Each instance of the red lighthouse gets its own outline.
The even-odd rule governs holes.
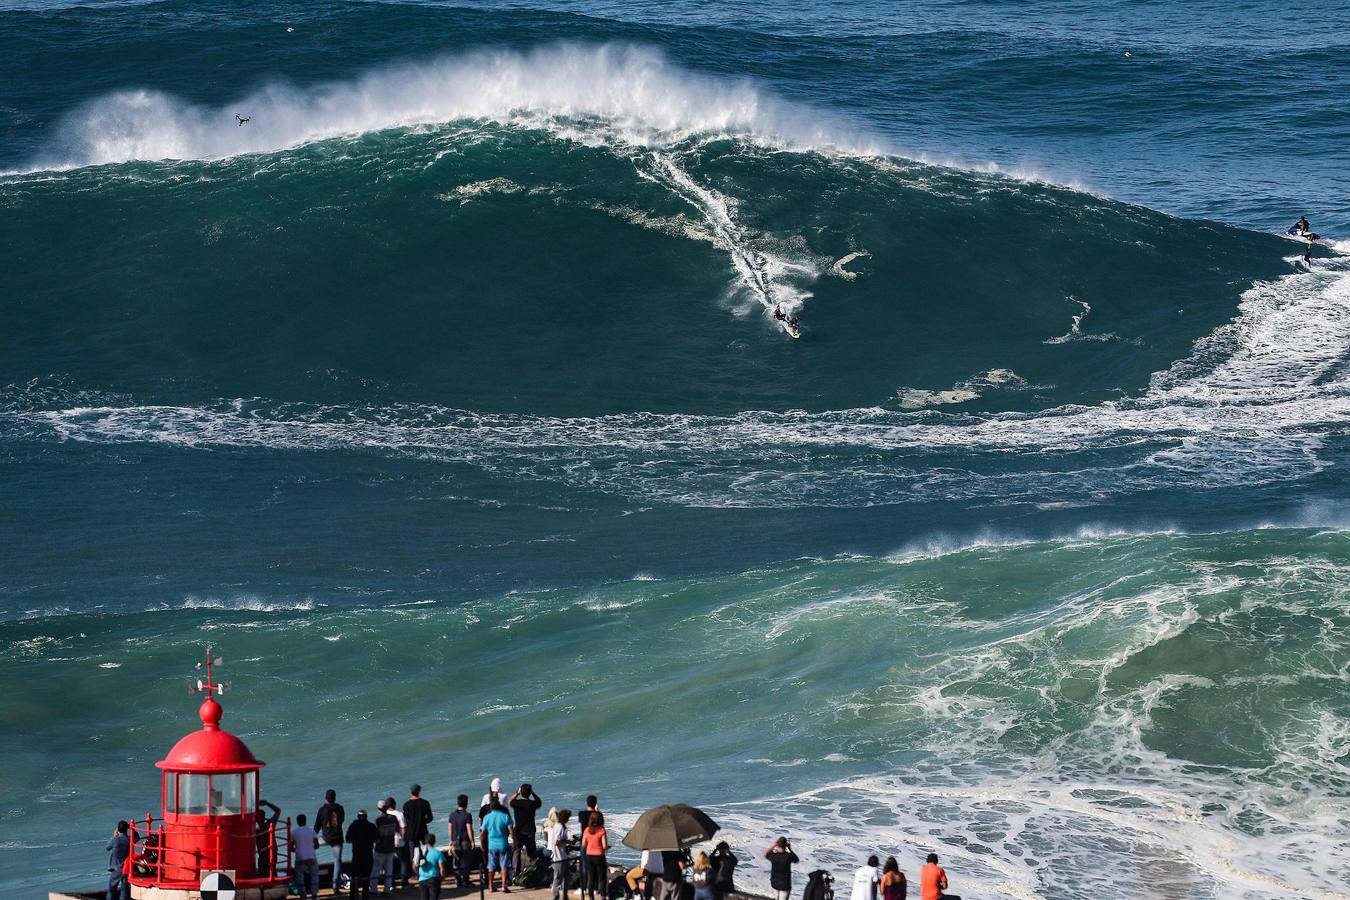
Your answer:
[[[266,764],[256,758],[241,739],[219,728],[223,710],[216,698],[226,687],[211,680],[212,661],[208,647],[204,681],[198,680],[195,689],[207,694],[198,711],[203,727],[183,737],[156,766],[162,770],[162,802],[160,818],[149,817],[133,823],[132,897],[148,900],[184,900],[214,892],[244,900],[285,897],[289,880],[289,823],[270,822],[258,815],[260,769]]]

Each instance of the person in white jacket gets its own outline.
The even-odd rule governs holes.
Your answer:
[[[875,855],[868,857],[867,864],[858,868],[854,876],[850,900],[877,900],[877,886],[880,880],[879,858]]]

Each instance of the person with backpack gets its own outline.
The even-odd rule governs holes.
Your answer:
[[[775,893],[776,900],[789,900],[792,886],[791,866],[800,861],[785,836],[781,836],[764,852],[764,857],[769,863],[771,871],[770,884]]]
[[[350,849],[350,863],[348,870],[352,899],[368,897],[374,861],[374,849],[379,837],[379,830],[368,818],[367,811],[362,808],[346,831],[346,842]]]
[[[896,858],[892,856],[885,861],[879,885],[881,900],[906,900],[907,892],[907,882],[905,876],[900,870]]]
[[[379,814],[374,823],[377,833],[373,856],[373,866],[369,885],[371,893],[378,893],[379,882],[382,874],[385,884],[384,894],[392,893],[394,886],[394,867],[397,854],[397,839],[401,829],[397,818],[389,812],[388,800],[382,799],[376,804]]]
[[[422,846],[417,854],[418,863],[417,880],[421,900],[439,900],[441,892],[442,880],[446,868],[447,856],[435,846],[435,836],[429,832],[423,836]]]
[[[509,799],[508,803],[514,819],[515,853],[514,870],[520,873],[538,854],[536,817],[542,806],[542,799],[534,792],[531,783],[522,783],[520,787]]]
[[[714,888],[720,894],[735,893],[734,880],[734,873],[738,860],[726,841],[721,841],[716,846],[710,860],[714,873]]]
[[[480,831],[487,847],[487,867],[490,892],[497,892],[495,877],[496,872],[501,872],[502,893],[510,893],[510,853],[509,849],[512,830],[510,817],[505,811],[498,796],[494,793],[491,797],[489,811],[481,820]]]
[[[330,848],[334,859],[332,882],[334,893],[340,893],[342,884],[342,861],[344,841],[345,808],[336,801],[336,791],[329,788],[325,793],[325,802],[316,813],[315,824],[323,843]]]
[[[454,861],[457,887],[468,887],[470,882],[470,871],[474,860],[473,819],[472,815],[468,810],[469,796],[461,793],[457,798],[457,809],[449,815],[450,843],[452,855]]]
[[[404,804],[402,809],[405,825],[405,842],[409,849],[409,867],[416,871],[420,864],[420,857],[426,836],[433,818],[432,809],[428,801],[422,798],[420,794],[421,788],[420,784],[412,784],[409,790],[410,798]]]

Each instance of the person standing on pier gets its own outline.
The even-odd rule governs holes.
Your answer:
[[[905,876],[900,870],[896,858],[892,856],[887,858],[884,865],[879,887],[882,900],[906,900],[907,894],[907,882]]]
[[[480,806],[480,820],[485,816],[490,806],[490,801],[493,794],[500,795],[502,790],[502,781],[500,777],[495,777],[491,780],[488,792],[484,794]]]
[[[332,883],[335,894],[340,892],[342,883],[342,862],[344,838],[345,808],[336,801],[336,791],[329,788],[325,794],[325,803],[319,808],[315,818],[315,827],[319,832],[325,845],[330,848],[333,855],[333,866]]]
[[[421,900],[440,900],[442,881],[446,866],[447,859],[445,854],[435,846],[435,835],[429,832],[424,835],[421,846],[416,855],[418,860],[417,877],[419,892]]]
[[[503,893],[509,893],[510,871],[510,840],[512,833],[510,816],[505,812],[498,795],[494,792],[491,796],[489,812],[482,818],[480,828],[486,842],[488,863],[487,867],[490,892],[497,892],[495,874],[501,871],[502,889]]]
[[[129,881],[125,872],[126,862],[131,853],[130,826],[126,820],[120,820],[105,848],[109,852],[108,867],[110,874],[106,900],[129,900]]]
[[[421,788],[420,784],[412,784],[409,790],[411,798],[403,804],[403,813],[405,824],[405,839],[410,851],[410,867],[415,870],[419,869],[424,841],[433,818],[432,808],[428,801],[422,798],[420,794]]]
[[[397,853],[397,840],[400,829],[398,819],[388,812],[388,801],[383,799],[377,802],[377,808],[380,813],[374,823],[378,836],[375,844],[373,858],[374,863],[370,879],[370,892],[376,894],[382,874],[385,884],[385,894],[392,893],[394,886],[394,872]]]
[[[275,826],[280,817],[281,809],[274,804],[260,797],[255,812],[255,844],[259,877],[267,878],[271,876],[275,859]],[[270,810],[270,814],[263,811]]]
[[[879,859],[875,854],[868,858],[866,865],[858,868],[855,872],[852,888],[851,900],[877,900],[877,886],[880,880]]]
[[[388,814],[394,817],[398,824],[398,830],[395,841],[396,858],[396,878],[404,888],[408,887],[412,876],[411,859],[411,849],[407,833],[407,822],[394,797],[390,796],[385,799],[385,808]]]
[[[600,812],[596,795],[589,795],[586,799],[586,808],[578,815],[578,828],[583,831],[588,826],[591,815]]]
[[[948,879],[944,869],[939,864],[939,859],[937,853],[928,853],[925,866],[921,869],[920,878],[921,900],[962,900],[957,896],[947,894]]]
[[[568,859],[568,831],[567,827],[571,814],[570,810],[564,809],[560,811],[550,810],[545,831],[546,848],[550,856],[553,876],[550,900],[567,900],[567,885],[569,864]]]
[[[457,809],[449,815],[450,840],[455,866],[457,887],[469,887],[469,875],[473,854],[474,845],[472,824],[474,819],[468,810],[469,796],[461,793],[457,798]]]
[[[534,792],[531,783],[523,783],[517,791],[510,797],[508,804],[513,814],[514,822],[515,848],[514,870],[520,872],[539,854],[536,840],[537,830],[536,817],[542,806],[542,799]]]
[[[583,897],[589,895],[590,900],[596,900],[597,895],[604,900],[608,900],[608,870],[606,856],[608,848],[607,832],[604,826],[604,815],[596,809],[591,811],[585,828],[582,833],[582,845],[584,857],[583,866],[584,877],[582,891]],[[594,797],[588,799],[588,804]]]
[[[379,837],[379,830],[368,818],[366,810],[359,810],[356,818],[346,830],[346,842],[350,848],[350,860],[349,873],[352,899],[368,897],[373,866],[375,845]]]
[[[296,827],[291,832],[291,842],[294,853],[294,872],[298,896],[304,900],[307,891],[311,900],[317,900],[319,885],[319,872],[317,856],[319,841],[314,829],[308,826],[306,817],[302,813],[296,817]]]
[[[726,841],[721,841],[716,846],[710,859],[715,871],[714,887],[719,894],[735,893],[734,878],[734,873],[738,860]]]
[[[715,872],[707,853],[700,851],[695,858],[693,866],[692,881],[694,891],[692,900],[717,900],[717,894],[714,886],[715,878]]]
[[[678,851],[660,851],[657,855],[660,860],[660,870],[655,877],[655,891],[652,895],[658,900],[679,900],[684,883],[685,859],[684,855]]]
[[[800,861],[785,836],[780,836],[765,852],[764,857],[768,860],[771,869],[770,884],[775,893],[776,900],[789,900],[792,887],[791,866]]]

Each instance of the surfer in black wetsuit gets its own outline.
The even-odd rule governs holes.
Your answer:
[[[1311,250],[1311,241],[1305,248],[1302,258],[1305,264],[1311,268],[1312,255]]]
[[[236,114],[236,119],[238,123],[239,127],[241,127],[245,124],[251,121],[251,117],[246,117]]]
[[[1306,218],[1306,216],[1301,216],[1292,229],[1300,235],[1305,236],[1310,232],[1310,224]]]

